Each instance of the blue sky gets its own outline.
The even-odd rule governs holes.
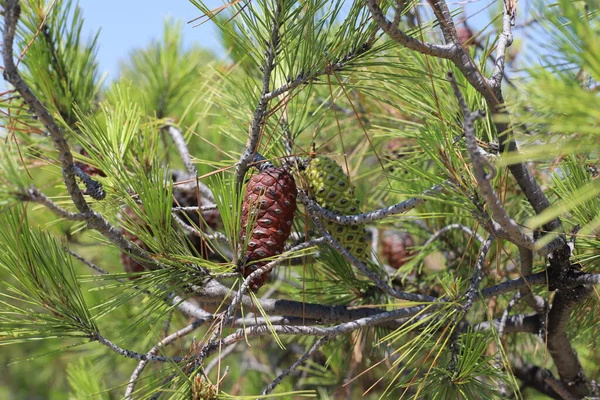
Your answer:
[[[98,1],[90,0],[80,0],[79,6],[83,9],[84,23],[84,31],[91,33],[101,28],[98,58],[100,65],[100,71],[108,73],[109,80],[117,77],[119,62],[127,58],[128,53],[133,49],[146,46],[154,38],[159,38],[162,33],[163,22],[165,18],[172,17],[184,21],[184,40],[187,45],[195,42],[206,48],[210,49],[221,55],[226,54],[218,42],[216,31],[214,26],[210,21],[197,28],[187,22],[201,15],[200,11],[187,0],[149,0],[143,1],[123,0],[119,1],[111,0]],[[470,18],[470,23],[475,28],[484,28],[489,21],[490,9],[494,8],[498,0],[468,0],[464,1],[448,1],[452,9],[464,6]],[[519,5],[518,21],[526,21],[529,17],[528,8],[532,1],[522,0]],[[222,0],[210,0],[204,2],[212,9],[222,5]]]
[[[161,38],[164,18],[171,17],[184,22],[184,40],[186,44],[197,43],[220,54],[225,54],[218,42],[215,27],[209,22],[195,28],[185,22],[200,16],[201,12],[187,0],[147,0],[143,1],[123,0],[119,1],[111,0],[80,0],[79,5],[83,9],[84,25],[84,30],[90,33],[100,30],[98,58],[101,72],[107,72],[110,78],[117,78],[119,62],[127,58],[128,53],[135,48],[145,47],[153,39]],[[205,1],[209,7],[214,8],[222,4],[220,0]]]

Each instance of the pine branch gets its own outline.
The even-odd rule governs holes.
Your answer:
[[[181,131],[173,125],[168,125],[167,130],[172,139],[175,144],[180,156],[187,171],[192,177],[197,178],[198,172],[195,165],[192,163],[188,147],[183,136]]]
[[[475,134],[474,121],[479,118],[485,115],[483,111],[471,112],[468,107],[452,74],[449,72],[448,77],[463,113],[464,121],[463,129],[467,145],[467,149],[470,155],[479,189],[486,200],[494,218],[508,235],[511,241],[521,247],[533,249],[535,245],[533,238],[522,233],[518,225],[510,218],[495,191],[491,185],[490,180],[493,176],[487,173],[484,168],[484,164],[493,170],[492,174],[495,175],[495,169],[488,160],[480,153]]]
[[[327,337],[322,337],[313,344],[310,349],[306,352],[299,358],[289,367],[280,374],[264,389],[261,395],[265,396],[274,390],[277,385],[288,375],[297,369],[301,365],[318,350],[331,339]]]
[[[152,354],[142,354],[137,352],[122,348],[117,345],[108,339],[104,337],[98,333],[96,333],[90,337],[90,340],[97,341],[111,350],[117,354],[127,358],[130,358],[142,361],[161,362],[161,363],[170,362],[179,363],[186,359],[183,357],[169,357],[159,356]]]
[[[482,244],[478,258],[476,262],[470,286],[466,294],[466,301],[463,307],[464,311],[468,312],[473,303],[476,295],[479,290],[479,285],[482,279],[482,275],[483,269],[485,263],[485,259],[493,241],[493,237],[489,236]]]
[[[513,308],[516,304],[522,297],[520,291],[513,296],[513,297],[505,308],[501,317],[499,325],[497,329],[498,335],[501,338],[504,333],[506,328],[506,324],[510,314]]]
[[[513,37],[511,29],[515,10],[509,10],[508,1],[504,1],[502,31],[500,34],[496,49],[496,57],[494,69],[491,75],[491,85],[497,90],[501,89],[502,80],[504,76],[506,49],[513,43]]]
[[[194,322],[164,338],[146,354],[147,359],[140,361],[130,377],[124,396],[124,399],[131,400],[135,389],[135,385],[149,361],[149,358],[155,357],[160,349],[191,333],[201,326],[206,320],[195,320]]]
[[[512,372],[517,378],[523,381],[524,385],[532,387],[553,399],[559,400],[563,400],[561,396],[557,393],[554,390],[546,381],[543,374],[543,370],[541,368],[531,364],[525,364],[521,359],[512,360]]]
[[[423,247],[426,247],[433,242],[446,233],[452,230],[461,230],[466,233],[470,236],[475,238],[479,243],[484,244],[484,238],[476,232],[475,232],[468,227],[460,224],[451,224],[442,228],[434,233],[423,245]]]
[[[426,197],[430,196],[445,189],[442,185],[436,185],[422,193],[421,197],[414,197],[394,205],[362,214],[352,215],[340,215],[335,212],[322,207],[302,191],[299,191],[299,198],[311,212],[327,220],[333,221],[340,225],[359,225],[384,219],[392,215],[402,214],[407,212],[426,202]]]
[[[320,217],[313,213],[311,213],[312,220],[327,242],[336,250],[352,265],[361,271],[365,275],[380,289],[385,293],[393,297],[404,300],[416,302],[439,302],[437,298],[430,296],[403,292],[395,289],[390,286],[380,278],[377,274],[372,271],[357,258],[349,252],[336,240],[331,235],[320,220]]]
[[[177,212],[185,212],[189,211],[194,212],[194,211],[199,212],[203,212],[215,210],[219,210],[218,209],[216,205],[211,205],[213,206],[188,206],[174,207],[173,206],[172,211]]]
[[[50,210],[59,217],[74,221],[85,221],[88,216],[84,213],[79,213],[73,212],[66,210],[58,205],[53,201],[41,192],[40,190],[33,186],[31,186],[26,192],[18,195],[19,198],[24,201],[31,201],[36,202],[41,204]]]
[[[450,59],[456,55],[456,46],[452,44],[450,45],[438,45],[420,41],[408,35],[387,19],[378,4],[378,1],[374,0],[366,0],[366,4],[370,11],[374,20],[384,32],[388,34],[391,38],[405,47],[419,52],[423,54],[429,55],[446,59]]]
[[[371,316],[358,319],[330,327],[298,326],[256,326],[238,330],[222,339],[215,341],[206,345],[202,350],[198,361],[201,362],[204,358],[208,357],[221,347],[226,346],[244,339],[250,337],[270,335],[274,333],[281,335],[290,335],[319,336],[331,338],[370,326],[373,326],[398,319],[412,316],[419,313],[428,308],[433,309],[442,305],[424,305],[409,307],[391,311],[382,312]]]
[[[590,394],[590,387],[584,371],[577,354],[573,348],[566,332],[567,325],[573,308],[587,297],[591,291],[590,287],[583,286],[579,286],[572,289],[562,290],[558,290],[551,307],[548,317],[547,342],[547,347],[550,354],[558,371],[561,381],[570,393],[578,398],[586,396]]]
[[[240,189],[243,183],[244,177],[248,169],[249,164],[252,160],[258,149],[259,140],[261,131],[267,111],[267,106],[270,100],[265,96],[269,91],[271,75],[275,67],[275,61],[278,49],[280,39],[279,32],[283,11],[282,4],[278,1],[271,20],[272,28],[268,47],[265,52],[265,60],[262,68],[263,74],[263,78],[261,95],[255,110],[250,130],[248,142],[246,148],[237,165],[235,173],[236,177],[236,186]]]
[[[76,175],[73,162],[73,157],[70,151],[69,146],[61,130],[56,123],[54,119],[22,78],[18,71],[13,59],[13,47],[17,24],[20,16],[21,8],[18,0],[7,0],[4,7],[4,21],[3,44],[2,54],[4,63],[4,71],[3,75],[5,80],[12,84],[35,115],[38,120],[42,122],[49,133],[52,140],[56,148],[59,152],[59,158],[61,162],[63,179],[66,185],[68,192],[77,208],[82,213],[86,213],[91,211],[82,193],[77,184],[75,177]]]
[[[254,271],[247,277],[245,279],[236,294],[225,314],[225,319],[229,319],[240,304],[243,296],[247,291],[250,286],[250,284],[255,278],[259,277],[268,272],[287,259],[287,256],[305,249],[316,246],[326,241],[325,238],[317,238],[300,244],[294,247],[282,254],[276,259],[259,268]]]

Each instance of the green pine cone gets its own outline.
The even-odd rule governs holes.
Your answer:
[[[355,197],[354,188],[350,182],[348,177],[337,163],[328,157],[319,156],[311,159],[304,173],[305,178],[308,185],[311,196],[320,206],[343,215],[354,215],[360,213],[360,201]],[[365,263],[368,257],[369,247],[366,238],[366,232],[363,225],[354,225],[344,226],[331,221],[324,220],[326,227],[333,237],[351,253]]]

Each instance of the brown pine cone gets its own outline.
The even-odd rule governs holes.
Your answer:
[[[398,269],[403,266],[414,253],[409,248],[414,246],[415,244],[414,240],[410,234],[396,231],[386,231],[383,236],[382,243],[382,255],[390,266],[395,269]]]
[[[285,242],[290,235],[296,203],[297,190],[295,182],[292,176],[282,168],[268,168],[251,177],[246,188],[242,207],[241,228],[241,244],[245,243],[247,229],[251,232],[251,236],[247,239],[246,259],[242,271],[243,276],[247,277],[268,262],[263,262],[248,264],[255,261],[280,254],[284,248]],[[265,273],[250,282],[250,288],[257,291],[266,281],[269,274]],[[249,220],[253,225],[247,227]]]

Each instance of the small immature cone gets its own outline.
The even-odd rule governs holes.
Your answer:
[[[382,252],[383,256],[389,265],[394,269],[398,269],[404,265],[413,254],[409,247],[413,247],[415,244],[414,240],[410,234],[396,231],[386,231],[383,236],[382,243]]]
[[[323,156],[318,156],[310,160],[304,174],[311,197],[322,207],[342,215],[353,215],[360,214],[360,203],[355,194],[349,178],[338,164],[330,158]],[[325,220],[324,225],[330,233],[345,249],[364,263],[366,263],[369,255],[369,245],[366,239],[367,234],[363,225],[340,225],[333,221]]]
[[[241,241],[242,245],[247,241],[247,247],[245,253],[246,259],[242,271],[243,276],[247,277],[259,268],[263,266],[268,262],[252,262],[277,255],[281,253],[290,234],[296,205],[297,190],[295,182],[292,176],[282,168],[268,168],[251,177],[247,185],[242,208],[241,228]],[[266,273],[250,281],[250,288],[257,291],[267,280],[269,273]],[[249,237],[245,238],[248,231]]]

